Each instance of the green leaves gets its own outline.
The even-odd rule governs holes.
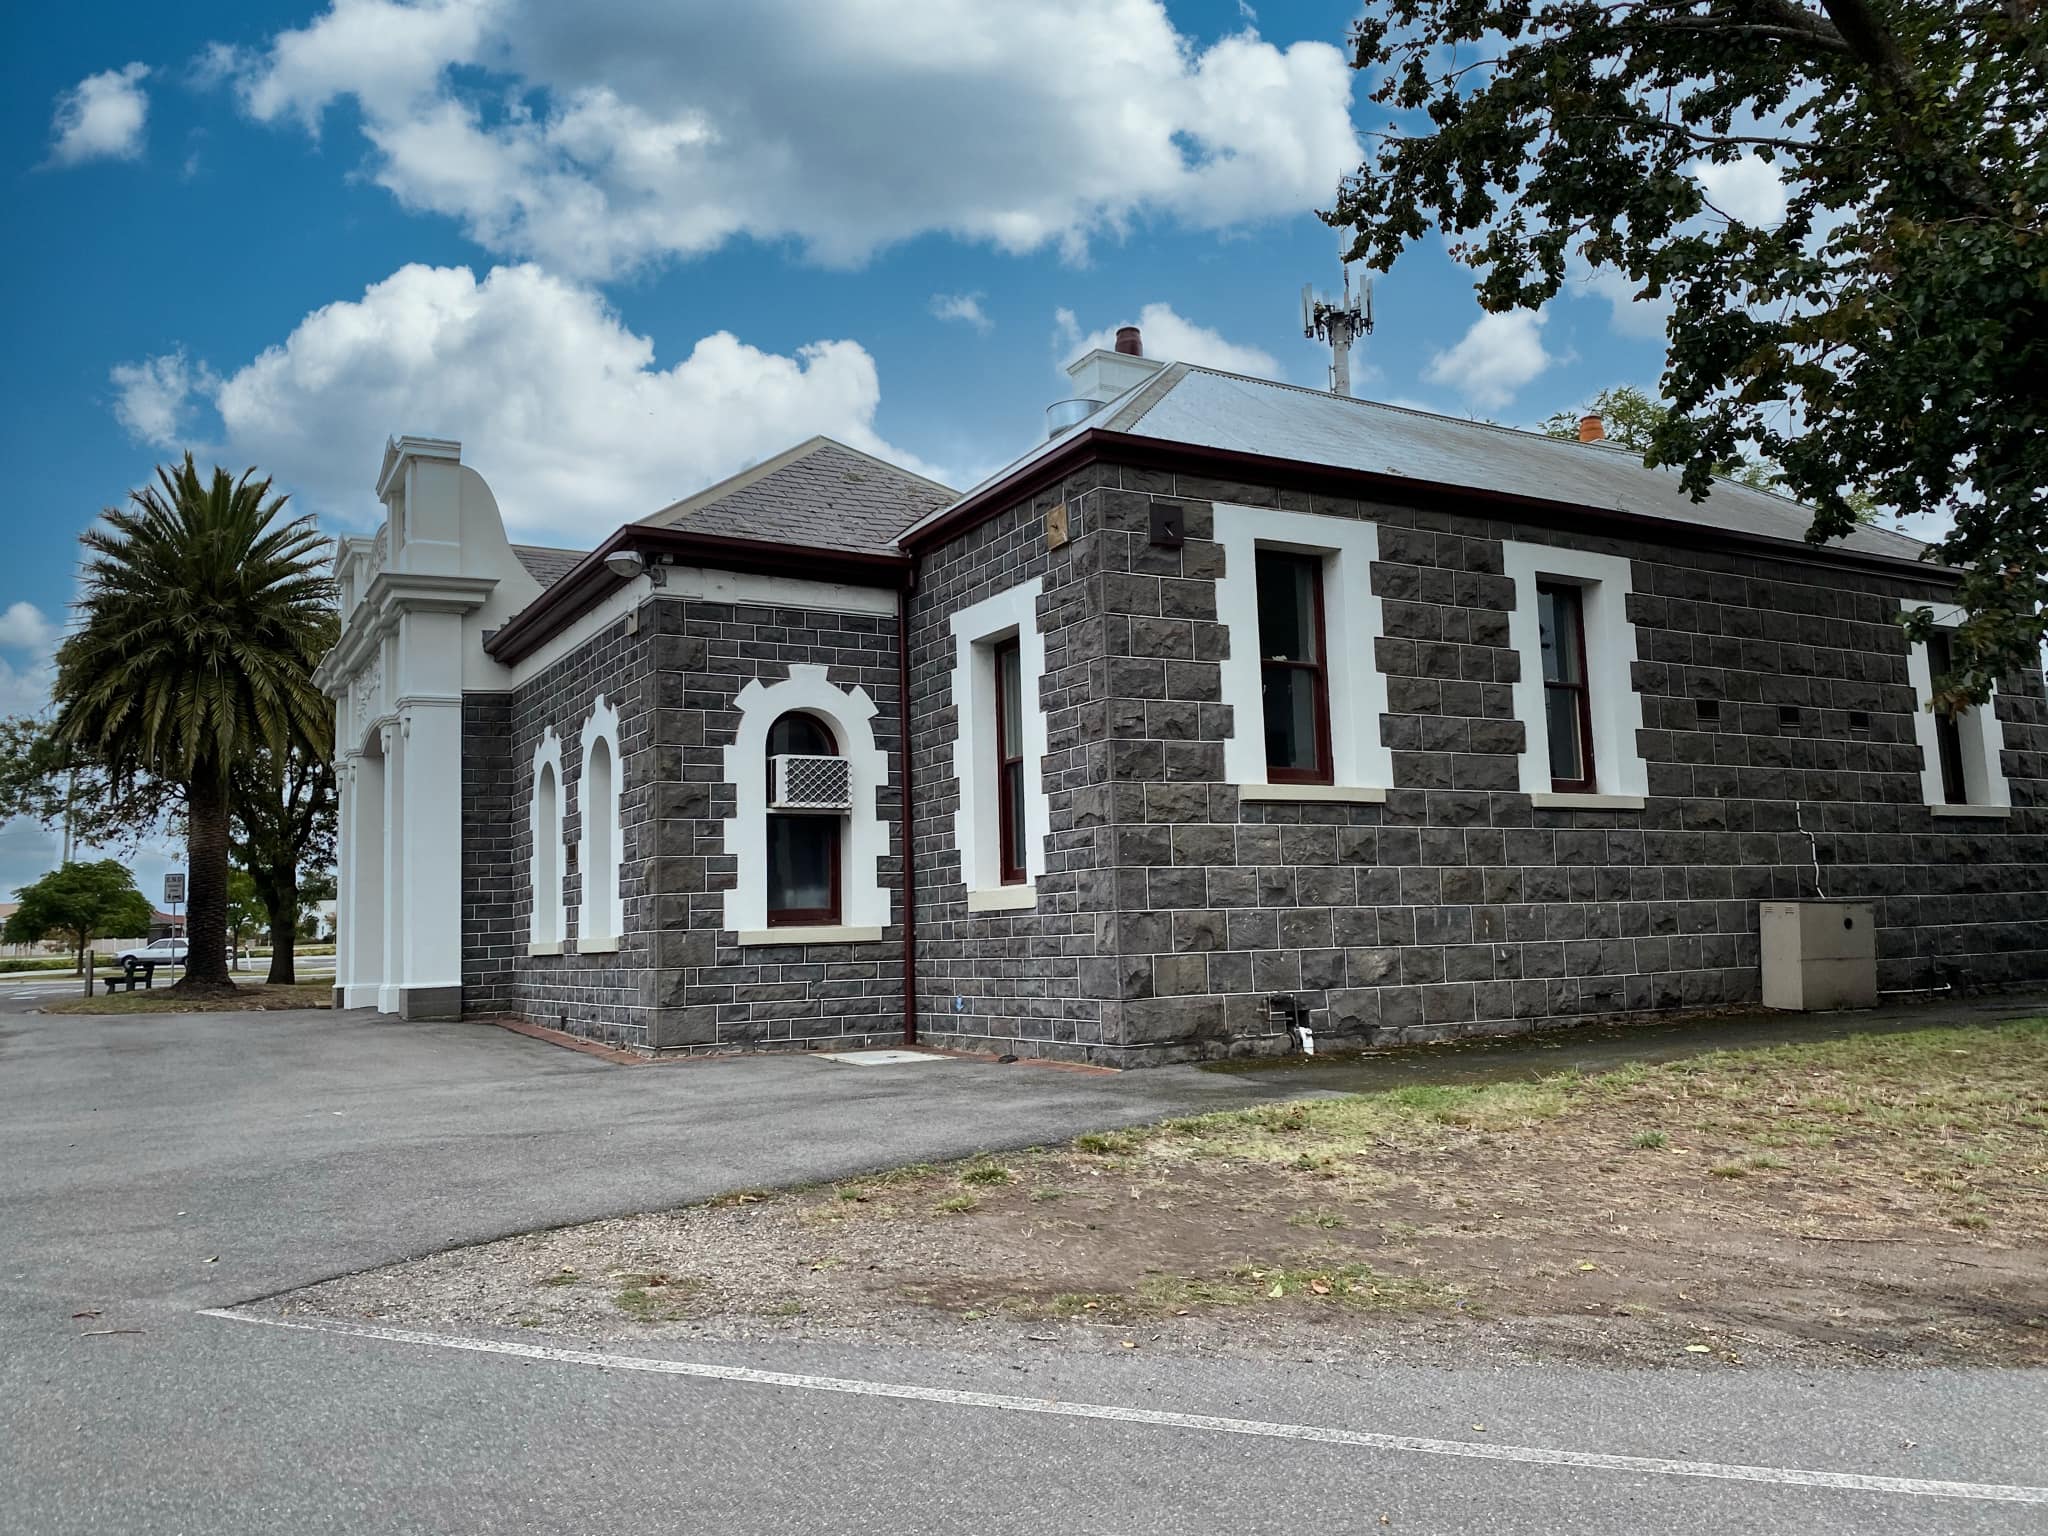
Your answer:
[[[1356,29],[1356,64],[1372,77],[1371,98],[1400,115],[1324,218],[1354,233],[1351,255],[1386,271],[1410,242],[1437,231],[1472,269],[1485,309],[1533,308],[1557,295],[1573,258],[1620,269],[1644,296],[1670,298],[1664,418],[1639,446],[1650,461],[1678,465],[1696,498],[1751,444],[1783,472],[1782,488],[1815,508],[1814,541],[1840,536],[1874,505],[1953,522],[1935,555],[1965,573],[1959,600],[1972,616],[1957,637],[1954,697],[1981,701],[1998,673],[2033,663],[2048,620],[2048,417],[2039,380],[2048,376],[2048,263],[2042,259],[2048,164],[2048,18],[2037,5],[1958,7],[1934,0],[1383,0]],[[1767,157],[1784,182],[1785,214],[1773,228],[1750,224],[1707,206],[1694,167]]]

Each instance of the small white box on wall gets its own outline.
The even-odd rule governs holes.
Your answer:
[[[1876,1007],[1878,1001],[1874,909],[1869,903],[1809,901],[1760,903],[1762,1001],[1766,1007],[1798,1011],[1822,1011]]]

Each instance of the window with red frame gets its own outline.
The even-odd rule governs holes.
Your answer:
[[[1026,878],[1021,653],[1018,640],[1012,639],[994,646],[996,754],[1000,881],[1004,884],[1021,884]]]
[[[1317,555],[1261,550],[1256,557],[1256,580],[1267,771],[1269,781],[1327,784],[1332,781],[1323,587],[1323,559]]]
[[[840,814],[771,812],[767,817],[767,920],[770,927],[836,925],[841,921],[841,845],[843,818]],[[782,754],[832,756],[839,750],[828,728],[813,716],[792,712],[778,718],[769,729],[764,769],[770,775],[772,792],[773,757]]]
[[[1537,600],[1546,712],[1546,727],[1553,791],[1593,793],[1597,781],[1583,623],[1583,589],[1565,583],[1538,583]]]

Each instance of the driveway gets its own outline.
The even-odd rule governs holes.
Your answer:
[[[89,1018],[0,1013],[0,1531],[1144,1531],[1330,1529],[1635,1531],[1665,1523],[1818,1531],[2039,1530],[2045,1506],[1977,1486],[2038,1484],[2048,1389],[2023,1372],[1460,1371],[1112,1356],[1033,1344],[1028,1354],[805,1342],[677,1345],[626,1360],[574,1352],[575,1340],[465,1340],[288,1331],[211,1314],[280,1289],[457,1243],[773,1184],[1049,1139],[1274,1092],[1264,1081],[1177,1070],[1113,1076],[968,1062],[869,1069],[774,1057],[626,1068],[483,1026],[399,1024],[356,1013]]]

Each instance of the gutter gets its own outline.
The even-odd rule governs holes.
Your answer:
[[[1007,479],[987,486],[899,538],[904,549],[915,555],[976,526],[1088,464],[1103,460],[1171,473],[1209,473],[1221,478],[1254,480],[1286,489],[1389,501],[1424,510],[1472,514],[1476,508],[1497,508],[1539,523],[1633,534],[1667,543],[1675,542],[1828,567],[1946,582],[1960,581],[1961,573],[1933,562],[1800,542],[1508,492],[1459,487],[1380,472],[1307,464],[1284,458],[1177,442],[1091,427],[1075,433]]]
[[[515,663],[573,622],[580,614],[627,583],[630,578],[608,569],[607,558],[626,551],[659,558],[659,563],[825,581],[901,592],[910,579],[911,561],[905,555],[831,550],[756,539],[699,533],[663,526],[627,523],[588,554],[518,614],[484,640],[484,651],[503,664]]]
[[[903,997],[903,1043],[906,1047],[918,1044],[916,939],[917,883],[913,852],[915,802],[912,777],[908,600],[908,586],[898,590],[897,617],[898,671],[898,740],[901,822],[899,836],[903,921],[902,989]]]

